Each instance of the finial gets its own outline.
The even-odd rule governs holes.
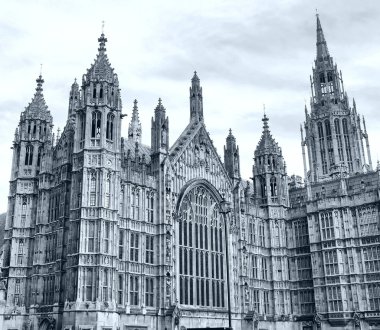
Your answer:
[[[266,113],[265,104],[263,104],[263,107],[264,117]]]
[[[43,78],[42,80],[42,75],[40,74],[38,78],[39,79],[36,79],[37,84],[36,91],[39,93],[43,91],[42,85],[44,82]]]
[[[102,32],[100,38],[98,38],[99,46],[98,51],[103,55],[106,50],[105,45],[107,41],[107,37],[106,39],[105,37],[103,29],[104,31],[104,20],[102,23]]]
[[[230,127],[229,131],[229,135],[232,135],[232,129]]]
[[[42,68],[43,64],[40,64],[40,76],[42,76]]]
[[[264,131],[268,131],[269,130],[269,126],[268,124],[269,118],[266,116],[265,112],[262,120],[264,123],[264,127],[263,125]]]
[[[162,104],[162,99],[160,98],[159,97],[158,104],[159,105],[161,106]]]

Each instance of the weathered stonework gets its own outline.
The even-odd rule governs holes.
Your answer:
[[[71,88],[67,123],[62,133],[54,137],[52,119],[43,97],[41,75],[37,80],[36,92],[32,101],[21,115],[13,144],[14,150],[4,242],[1,258],[0,307],[0,329],[131,329],[187,329],[203,327],[228,327],[226,258],[230,265],[230,284],[233,329],[375,329],[380,323],[380,246],[379,219],[380,167],[372,168],[367,131],[362,129],[355,102],[351,108],[340,77],[327,48],[320,22],[317,16],[317,56],[313,70],[311,112],[306,109],[306,122],[301,130],[306,182],[297,176],[288,177],[281,149],[270,133],[268,117],[264,115],[262,136],[255,151],[252,182],[241,179],[239,149],[231,130],[227,136],[223,163],[212,143],[203,119],[203,97],[198,74],[192,76],[190,92],[190,123],[171,147],[169,143],[169,120],[160,98],[152,119],[150,147],[141,143],[142,128],[139,119],[137,101],[134,102],[127,138],[122,138],[121,125],[122,111],[118,78],[106,55],[104,33],[99,39],[99,52],[94,63],[83,77],[81,88],[75,80]],[[232,209],[224,209],[226,200]],[[305,145],[309,162],[307,169]],[[228,256],[225,250],[228,237]]]

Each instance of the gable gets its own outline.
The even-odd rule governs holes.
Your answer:
[[[169,159],[171,166],[173,176],[180,180],[181,186],[187,181],[198,178],[202,178],[207,180],[217,188],[221,193],[225,192],[227,196],[231,188],[232,184],[231,180],[212,142],[203,122],[191,122],[189,124],[170,150],[169,155]]]

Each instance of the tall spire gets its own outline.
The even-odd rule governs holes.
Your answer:
[[[134,101],[134,106],[133,106],[131,122],[130,121],[128,132],[128,138],[134,140],[134,142],[142,143],[141,142],[141,132],[142,134],[141,124],[139,120],[138,108],[137,103],[138,103],[136,99]]]
[[[191,80],[190,95],[190,115],[191,113],[190,119],[198,122],[203,120],[203,105],[202,88],[200,85],[200,80],[198,76],[196,71],[194,71],[194,74]]]
[[[326,41],[324,35],[322,27],[320,22],[319,15],[320,14],[316,14],[317,22],[317,40],[316,44],[317,48],[317,61],[320,60],[324,60],[328,58],[329,57],[329,53]]]

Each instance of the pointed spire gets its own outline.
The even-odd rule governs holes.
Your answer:
[[[203,105],[202,88],[200,85],[200,80],[198,76],[196,71],[194,71],[194,74],[191,80],[190,95],[190,120],[195,120],[196,122],[204,120],[203,119]]]
[[[317,48],[317,60],[321,59],[323,60],[329,57],[329,53],[323,31],[320,21],[319,16],[319,14],[316,14],[317,22],[317,40],[316,44]]]
[[[133,140],[137,143],[141,143],[141,132],[142,134],[141,124],[139,120],[138,108],[137,103],[138,103],[136,99],[134,101],[134,106],[133,106],[131,122],[130,121],[128,132],[128,138]]]

